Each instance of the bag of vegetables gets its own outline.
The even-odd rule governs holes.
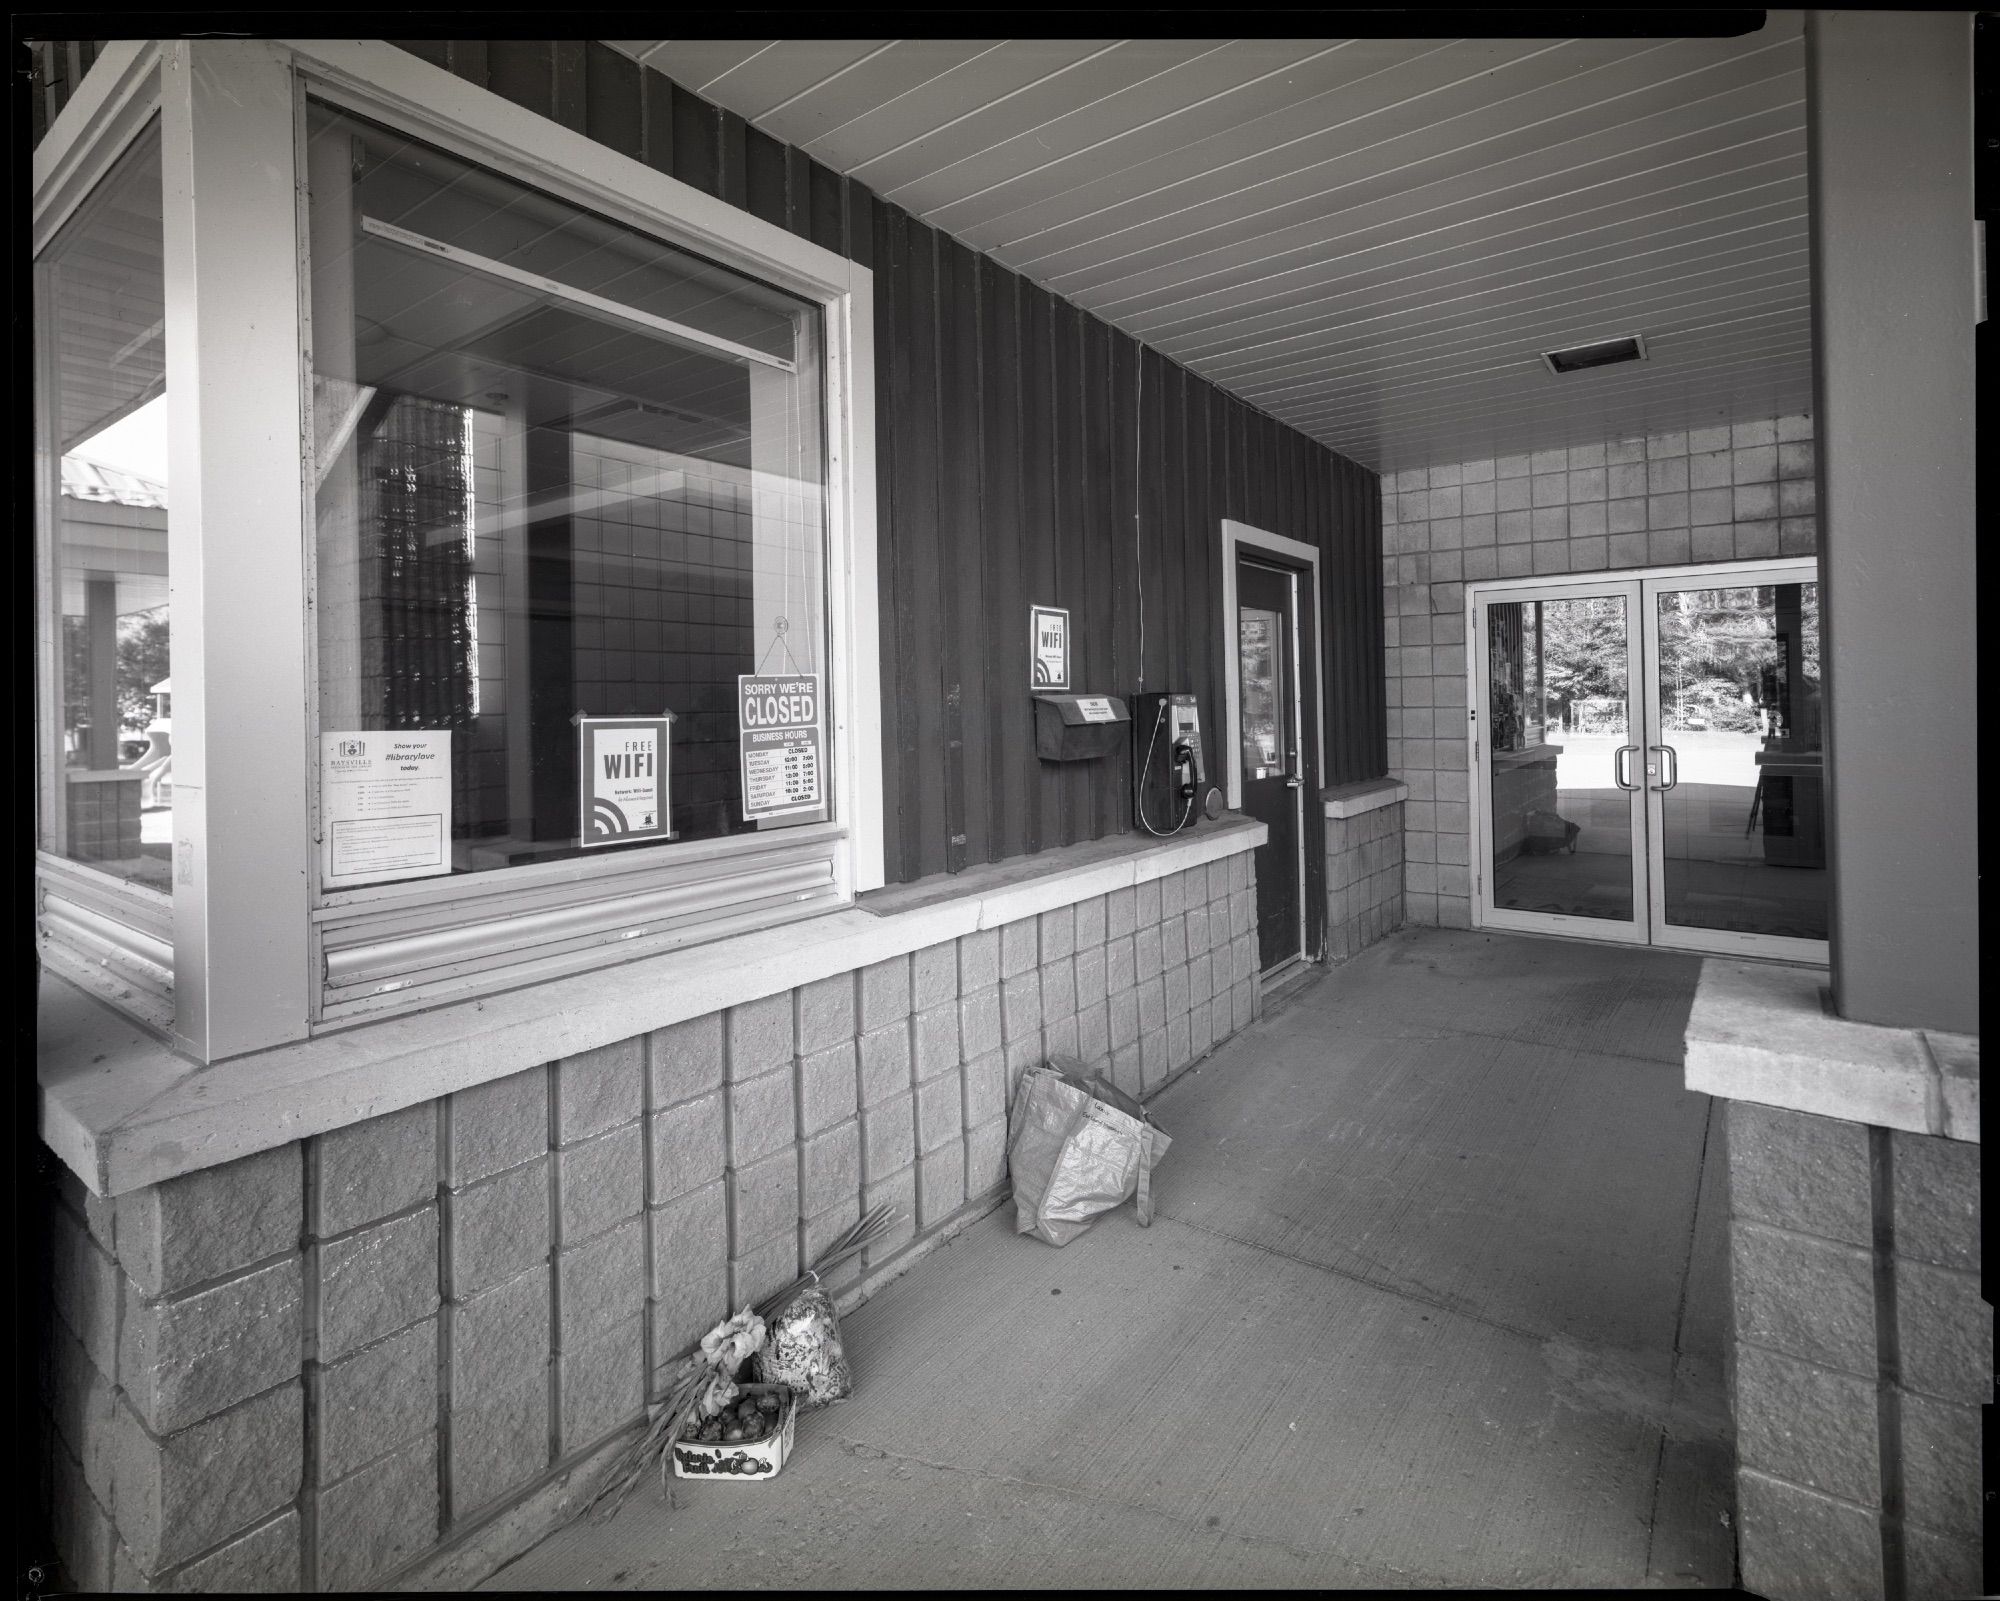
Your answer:
[[[817,1291],[825,1275],[879,1242],[891,1228],[897,1213],[887,1202],[875,1205],[831,1243],[805,1275],[713,1328],[672,1372],[661,1399],[649,1405],[647,1425],[608,1469],[594,1494],[579,1508],[599,1523],[613,1517],[656,1462],[678,1474],[724,1471],[765,1478],[777,1472],[790,1448],[798,1397],[787,1385],[738,1382],[751,1359],[763,1350],[769,1330],[801,1296]],[[705,1466],[703,1452],[727,1451],[730,1467]],[[781,1398],[775,1434],[771,1432],[769,1394]],[[696,1448],[683,1464],[678,1447],[689,1438]],[[692,1439],[705,1431],[716,1438]]]
[[[1152,1121],[1144,1106],[1099,1074],[1084,1080],[1082,1063],[1060,1057],[1025,1074],[1018,1086],[1010,1126],[1008,1155],[1019,1229],[1060,1247],[1079,1235],[1096,1216],[1136,1197],[1138,1221],[1145,1227],[1151,1220],[1150,1171],[1172,1142]]]
[[[769,1321],[765,1342],[754,1358],[758,1376],[763,1382],[788,1385],[799,1401],[800,1410],[813,1410],[853,1395],[853,1378],[843,1347],[834,1305],[825,1290],[814,1285]]]

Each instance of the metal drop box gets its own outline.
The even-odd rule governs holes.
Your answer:
[[[1034,696],[1037,757],[1049,761],[1069,761],[1102,758],[1123,747],[1129,738],[1130,717],[1124,702],[1118,697],[1071,693],[1039,693]]]

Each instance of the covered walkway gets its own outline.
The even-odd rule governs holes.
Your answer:
[[[1176,1143],[1159,1176],[1157,1221],[1142,1231],[1127,1208],[1060,1252],[1014,1234],[1011,1204],[975,1224],[845,1320],[858,1395],[802,1422],[794,1459],[770,1485],[684,1485],[671,1512],[651,1486],[606,1527],[572,1526],[500,1572],[489,1588],[606,1588],[1229,1585],[1726,1587],[1732,1583],[1731,1458],[1720,1365],[1725,1329],[1725,1192],[1719,1109],[1681,1087],[1681,1036],[1700,963],[1687,956],[1442,930],[1406,930],[1278,1000],[1258,1023],[1159,1095],[1155,1112]]]

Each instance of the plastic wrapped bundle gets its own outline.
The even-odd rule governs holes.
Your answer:
[[[811,1410],[851,1396],[853,1389],[852,1373],[844,1352],[833,1302],[823,1289],[815,1286],[806,1290],[768,1322],[765,1342],[755,1361],[763,1382],[788,1384],[798,1399],[800,1410]]]
[[[1019,1230],[1061,1247],[1082,1233],[1096,1216],[1135,1198],[1138,1223],[1149,1226],[1152,1217],[1151,1172],[1172,1141],[1155,1126],[1144,1106],[1099,1074],[1085,1081],[1081,1062],[1059,1057],[1022,1075],[1010,1121],[1008,1156]]]

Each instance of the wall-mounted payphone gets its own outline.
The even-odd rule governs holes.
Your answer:
[[[1207,781],[1196,698],[1190,693],[1141,693],[1134,697],[1133,713],[1135,813],[1139,826],[1156,835],[1172,834],[1190,825],[1202,800]]]

